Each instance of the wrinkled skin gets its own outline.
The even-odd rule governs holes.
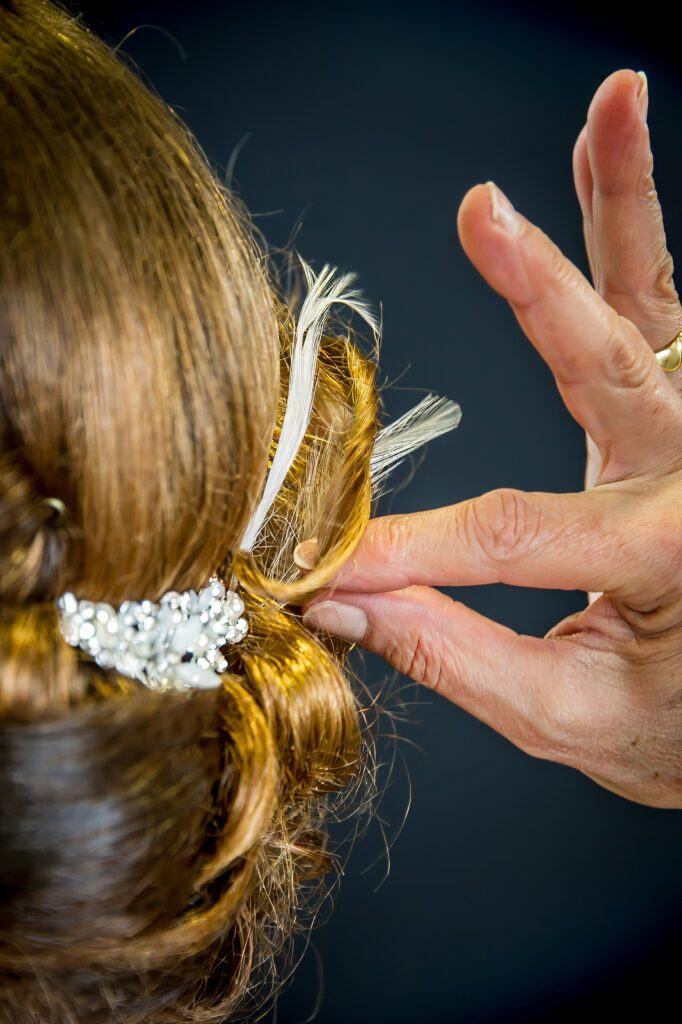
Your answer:
[[[381,655],[397,669],[468,710],[530,754],[574,766],[605,787],[632,800],[659,807],[682,807],[682,369],[664,373],[653,352],[670,343],[682,326],[682,314],[654,181],[647,115],[647,80],[624,68],[609,75],[596,90],[574,148],[573,168],[593,286],[539,227],[507,208],[505,197],[489,183],[475,185],[465,195],[456,217],[459,237],[466,254],[491,287],[506,298],[525,334],[550,367],[568,410],[587,433],[586,491],[558,495],[501,488],[445,508],[373,519],[355,553],[331,586],[307,605],[305,620],[311,627],[342,635]],[[433,588],[496,582],[522,586],[584,590],[592,599],[583,610],[558,623],[543,638],[516,634]]]

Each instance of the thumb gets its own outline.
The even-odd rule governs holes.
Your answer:
[[[536,637],[521,635],[431,588],[414,586],[399,591],[379,593],[357,593],[335,590],[331,600],[328,595],[318,595],[306,608],[302,619],[308,627],[342,637],[382,656],[394,669],[435,690],[497,730],[528,753],[559,760],[563,749],[557,738],[566,735],[562,723],[569,712],[573,692],[567,684],[576,654],[572,647]]]

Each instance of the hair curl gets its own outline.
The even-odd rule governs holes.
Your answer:
[[[324,824],[336,798],[363,777],[368,751],[359,703],[342,671],[346,647],[322,643],[303,629],[296,608],[306,594],[327,582],[360,536],[370,514],[370,453],[377,429],[375,362],[350,336],[324,338],[312,422],[262,538],[251,557],[234,552],[260,493],[282,419],[294,323],[288,298],[239,198],[219,183],[187,129],[120,59],[65,11],[45,0],[2,0],[0,7],[0,495],[0,1021],[33,1024],[216,1022],[257,1011],[256,993],[271,990],[281,951],[306,916],[302,912],[332,864]],[[217,690],[153,693],[135,681],[98,667],[61,640],[54,599],[67,588],[94,601],[160,597],[165,590],[198,587],[214,572],[236,575],[245,588],[250,629]],[[306,579],[293,577],[293,545],[311,535],[319,538],[320,562]],[[63,501],[67,516],[57,519],[46,496]]]

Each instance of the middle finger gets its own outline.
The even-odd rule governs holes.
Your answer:
[[[640,332],[630,321],[616,313],[595,291],[581,273],[542,230],[517,212],[492,182],[471,188],[462,202],[458,215],[459,235],[466,253],[489,284],[509,301],[520,325],[551,369],[569,411],[595,441],[609,468],[604,480],[664,471],[681,463],[677,439],[682,432],[682,406]]]

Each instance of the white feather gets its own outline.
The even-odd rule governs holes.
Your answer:
[[[379,433],[375,442],[371,457],[371,473],[373,490],[412,452],[429,441],[455,428],[460,422],[462,411],[460,405],[452,400],[429,394],[415,406],[393,422],[384,427]]]
[[[269,512],[300,447],[310,420],[317,379],[317,365],[320,342],[330,307],[336,303],[345,304],[359,314],[372,328],[378,346],[381,329],[380,322],[367,303],[361,300],[362,292],[355,289],[345,290],[358,274],[351,272],[334,279],[336,268],[326,264],[318,276],[298,253],[309,288],[298,316],[290,369],[289,387],[280,437],[260,500],[243,534],[240,545],[243,550],[251,550],[268,517]]]

